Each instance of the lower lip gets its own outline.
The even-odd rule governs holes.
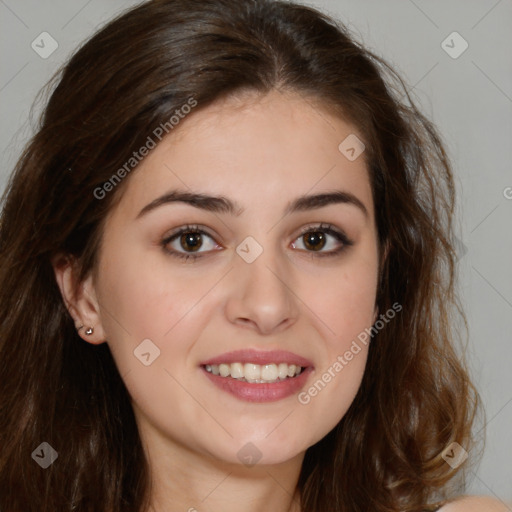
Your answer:
[[[286,379],[282,381],[273,383],[250,383],[227,377],[221,377],[208,372],[203,367],[202,370],[206,375],[217,387],[241,400],[249,402],[272,402],[281,400],[290,396],[298,392],[304,385],[309,375],[313,369],[309,367],[303,370],[301,374],[295,377]]]

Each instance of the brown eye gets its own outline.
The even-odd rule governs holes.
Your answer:
[[[299,249],[303,252],[309,253],[313,256],[335,256],[342,253],[346,249],[354,243],[342,232],[328,224],[326,225],[321,225],[306,227],[292,244],[293,249]]]
[[[309,249],[315,251],[321,250],[325,246],[326,242],[326,238],[324,233],[320,232],[310,232],[303,235],[304,245]]]
[[[188,249],[193,252],[197,251],[201,247],[203,243],[201,233],[193,232],[186,232],[181,235],[180,240],[181,247],[186,250]]]
[[[174,256],[193,259],[204,256],[206,254],[221,248],[210,235],[198,227],[192,226],[185,226],[178,230],[171,235],[162,240],[161,244],[167,254]]]

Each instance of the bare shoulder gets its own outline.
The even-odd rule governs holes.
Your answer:
[[[438,512],[512,512],[512,504],[506,504],[494,498],[483,496],[465,496],[467,497],[462,497],[448,503],[441,508]]]

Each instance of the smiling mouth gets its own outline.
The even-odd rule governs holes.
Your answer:
[[[229,379],[234,379],[243,382],[258,384],[269,383],[274,383],[295,378],[301,374],[305,368],[297,365],[284,363],[271,363],[262,365],[253,363],[248,363],[234,362],[236,363],[207,364],[202,366],[206,372],[213,374],[213,375]]]

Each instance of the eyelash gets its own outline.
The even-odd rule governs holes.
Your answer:
[[[347,249],[347,247],[352,246],[353,242],[343,233],[334,228],[331,224],[322,224],[315,226],[308,226],[303,229],[297,237],[299,238],[309,233],[316,233],[321,232],[332,236],[343,245],[337,249],[326,252],[304,251],[310,253],[312,258],[321,257],[333,257],[339,255]],[[161,244],[166,254],[182,259],[186,261],[190,259],[193,261],[205,255],[205,253],[185,253],[174,250],[171,250],[167,247],[169,243],[180,237],[183,233],[190,233],[206,235],[214,240],[212,236],[197,225],[185,225],[177,231],[163,239]]]

